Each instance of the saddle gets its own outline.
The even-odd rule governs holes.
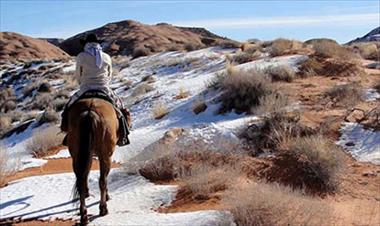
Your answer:
[[[121,109],[117,108],[115,102],[108,94],[103,91],[99,90],[89,90],[82,94],[71,106],[73,105],[78,101],[83,99],[96,98],[102,99],[112,104],[116,112],[119,122],[119,138],[118,143],[117,141],[118,146],[124,146],[130,144],[129,137],[128,139],[129,132],[130,134],[129,129],[131,125],[131,117],[129,111],[126,109]],[[67,131],[67,122],[69,107],[65,106],[64,110],[62,113],[62,119],[61,130],[63,131]]]

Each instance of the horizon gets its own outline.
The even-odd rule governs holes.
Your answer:
[[[127,20],[134,20],[146,24],[168,23],[175,26],[202,27],[218,35],[241,41],[251,39],[270,40],[281,37],[304,41],[313,38],[331,38],[341,43],[345,43],[355,38],[363,36],[375,28],[379,26],[380,15],[376,9],[380,8],[379,1],[368,0],[362,1],[296,1],[197,1],[121,1],[117,0],[107,1],[61,1],[50,1],[38,0],[34,1],[16,0],[0,0],[0,31],[6,31],[19,33],[37,38],[59,38],[66,39],[80,33],[100,27],[106,24]]]

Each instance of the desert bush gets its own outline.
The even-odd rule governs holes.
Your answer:
[[[8,131],[11,127],[12,120],[10,116],[5,114],[0,114],[0,137]]]
[[[177,51],[181,49],[179,46],[173,43],[169,45],[167,49],[169,51]]]
[[[298,114],[281,112],[276,112],[276,113],[265,116],[261,124],[256,123],[248,126],[240,132],[240,137],[244,139],[247,143],[252,145],[256,150],[260,152],[268,150],[274,151],[286,149],[289,145],[291,140],[295,137],[299,137],[309,135],[313,133],[313,131],[303,126],[299,123],[300,118]]]
[[[222,203],[229,207],[235,221],[238,226],[260,226],[283,225],[330,225],[332,222],[332,208],[325,202],[317,198],[310,197],[305,195],[300,191],[274,183],[263,183],[265,182],[255,183],[251,182],[243,187],[232,189],[222,195]]]
[[[200,113],[205,111],[207,108],[207,106],[204,100],[203,99],[199,99],[195,101],[194,101],[192,109],[195,114],[200,114]]]
[[[40,92],[52,92],[52,86],[47,82],[42,82],[38,87],[37,91]]]
[[[236,41],[230,40],[221,40],[223,41],[219,41],[218,45],[222,47],[223,48],[240,48],[241,44],[241,43]]]
[[[68,100],[69,99],[63,98],[55,98],[52,103],[52,106],[54,110],[58,112],[63,110]]]
[[[191,167],[187,175],[183,175],[181,178],[192,193],[194,199],[198,200],[202,200],[209,199],[215,192],[222,191],[228,188],[238,177],[240,171],[236,169],[229,165],[217,166],[196,164],[196,165]]]
[[[353,52],[349,50],[349,49],[338,44],[330,41],[318,41],[320,42],[316,42],[312,45],[316,55],[321,57],[328,58],[335,58],[341,60],[353,60],[356,58]]]
[[[6,100],[1,104],[0,108],[1,112],[7,113],[7,112],[15,110],[17,107],[17,103],[11,99],[7,100]]]
[[[202,48],[202,46],[198,44],[194,43],[189,43],[191,42],[187,43],[186,43],[184,47],[187,52],[188,50],[188,52],[196,50]]]
[[[13,88],[4,88],[6,89],[2,89],[0,92],[0,101],[2,102],[9,99],[13,99],[14,97],[14,92]]]
[[[20,165],[20,161],[19,157],[14,154],[11,156],[10,154],[3,145],[0,144],[0,188],[6,185],[7,182],[6,177],[7,177],[15,173],[18,169]]]
[[[169,113],[169,108],[168,110],[167,106],[160,102],[161,103],[158,103],[154,105],[152,110],[153,116],[153,118],[159,120],[157,119],[161,119]]]
[[[319,75],[322,76],[335,76],[340,77],[357,76],[361,76],[365,74],[365,72],[363,68],[354,62],[345,61],[336,59],[329,59],[327,60],[317,56],[311,56],[310,58],[302,63],[299,68],[300,69],[298,75],[301,77],[307,77]]]
[[[145,82],[152,83],[156,81],[156,78],[152,75],[147,75],[143,77],[141,81],[141,82]]]
[[[63,138],[63,134],[61,133],[59,128],[54,126],[53,126],[34,132],[32,137],[27,143],[26,147],[29,152],[34,156],[39,158],[44,157],[50,154],[49,152],[54,151],[54,148],[61,145]]]
[[[31,83],[24,87],[22,91],[24,98],[30,96],[32,96],[33,93],[38,87],[40,85],[34,82]]]
[[[230,111],[234,109],[237,113],[253,113],[255,108],[260,104],[260,98],[273,92],[274,90],[273,86],[268,78],[263,73],[256,70],[238,71],[233,68],[227,68],[227,73],[215,77],[216,81],[213,81],[214,84],[212,86],[216,87],[220,87],[222,93],[220,99],[222,103],[220,108],[219,113],[224,113]]]
[[[338,184],[337,179],[337,175],[339,171],[342,167],[343,159],[342,155],[333,142],[324,137],[320,135],[314,135],[295,139],[290,147],[291,152],[292,150],[297,155],[299,155],[299,159],[302,159],[302,166],[303,170],[307,176],[306,180],[312,180],[314,184],[322,190],[328,191],[336,189]],[[303,183],[307,184],[308,182]]]
[[[38,93],[34,98],[30,106],[32,110],[33,109],[43,110],[45,109],[52,106],[53,99],[53,95],[46,93]]]
[[[272,79],[272,81],[282,81],[291,82],[295,79],[296,75],[296,74],[293,68],[287,65],[279,65],[281,66],[269,67],[266,71],[266,73],[268,73]]]
[[[253,53],[244,52],[240,52],[232,56],[232,63],[239,64],[241,64],[249,62],[256,60],[260,57],[260,52],[257,51]]]
[[[359,43],[353,45],[353,48],[357,48],[358,49],[361,56],[365,59],[374,60],[378,60],[380,55],[379,49],[378,48],[376,44],[372,43]]]
[[[45,110],[39,118],[38,120],[38,124],[41,125],[45,123],[57,123],[60,119],[60,117],[58,113],[54,110],[50,108],[49,108]]]
[[[374,87],[377,91],[378,92],[380,93],[380,80],[378,80]]]
[[[359,82],[353,82],[347,84],[335,86],[326,91],[326,95],[332,100],[333,100],[336,105],[338,105],[346,107],[353,107],[359,103],[362,100],[363,96],[363,89]]]
[[[250,53],[252,54],[254,53],[263,51],[263,48],[260,42],[256,43],[253,43],[255,44],[249,43],[245,43],[241,46],[241,50],[246,53]]]
[[[190,94],[191,93],[182,87],[180,87],[179,92],[174,98],[175,99],[184,99],[188,97],[189,97]]]
[[[144,47],[137,47],[139,48],[135,48],[132,53],[132,57],[135,58],[141,57],[143,56],[147,56],[151,54],[151,51],[148,49]]]
[[[271,114],[284,112],[289,109],[288,108],[291,102],[290,101],[287,95],[283,94],[279,92],[274,92],[267,95],[260,97],[259,101],[259,105],[254,109],[254,112],[261,115],[266,114]]]
[[[294,40],[291,40],[280,38],[275,40],[271,43],[270,50],[270,54],[273,56],[279,56],[287,54],[292,53],[296,50],[300,49],[302,47],[302,43],[298,41]]]
[[[143,83],[142,83],[135,87],[133,91],[132,92],[132,96],[134,96],[134,97],[143,95],[154,90],[154,87],[151,85],[145,82]]]

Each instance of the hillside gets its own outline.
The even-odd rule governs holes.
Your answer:
[[[57,47],[44,40],[37,39],[27,36],[12,32],[0,32],[0,60],[5,61],[12,61],[12,62],[24,60],[26,61],[37,60],[66,60],[70,58],[70,56],[64,52],[64,51]]]
[[[87,32],[92,32],[97,34],[99,38],[105,41],[105,51],[112,55],[148,55],[159,52],[170,50],[194,49],[212,46],[225,39],[202,28],[190,28],[176,27],[165,23],[161,23],[154,25],[148,25],[130,20],[123,21],[107,24],[99,28],[78,34],[64,41],[60,45],[61,48],[71,55],[76,55],[81,51],[81,47],[79,41]]]
[[[375,41],[380,42],[380,27],[377,27],[365,35],[361,37],[355,38],[357,39],[352,40],[346,44],[350,44],[362,42],[370,42]]]

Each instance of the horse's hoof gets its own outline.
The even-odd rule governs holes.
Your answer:
[[[81,226],[85,226],[88,225],[89,221],[88,222],[88,217],[85,217],[81,218],[80,226],[81,224]]]
[[[108,210],[106,206],[102,207],[100,207],[100,211],[99,215],[102,216],[104,216],[108,214]]]
[[[91,195],[88,193],[89,192],[85,193],[85,198],[87,198]]]

